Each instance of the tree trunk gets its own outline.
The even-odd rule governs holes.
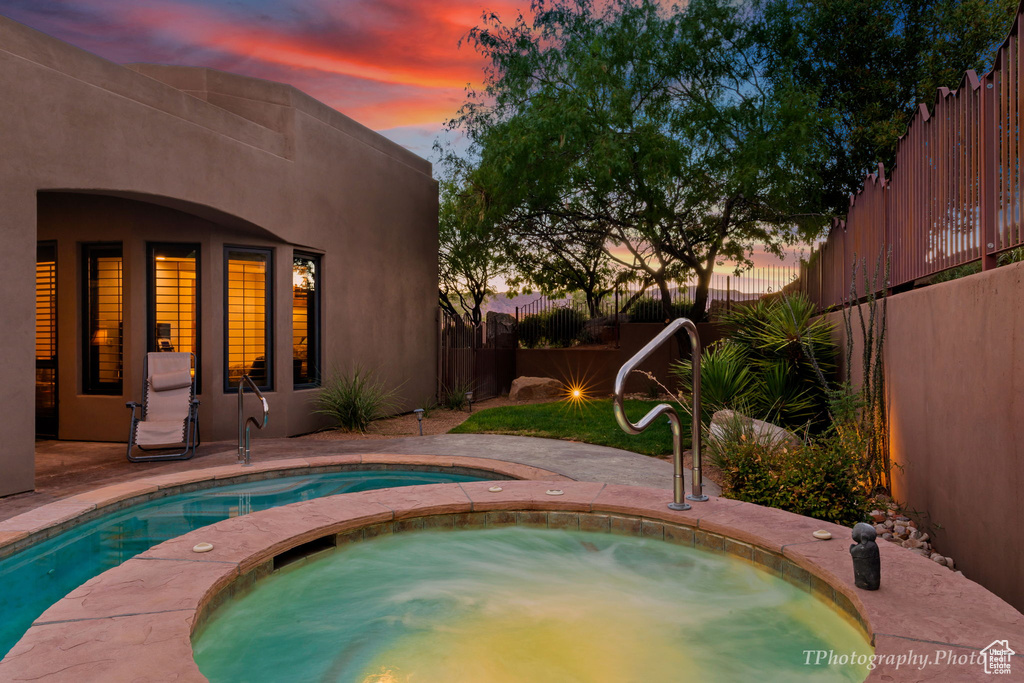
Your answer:
[[[690,318],[694,323],[701,322],[705,322],[707,318],[707,306],[712,270],[711,266],[703,271],[697,271],[698,278],[694,294],[694,298],[690,313]]]

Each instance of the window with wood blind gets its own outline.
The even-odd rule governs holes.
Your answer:
[[[271,389],[273,385],[272,367],[271,304],[272,255],[271,250],[233,247],[226,247],[225,255],[225,391],[236,390],[243,375],[248,374],[261,389]]]
[[[123,270],[122,248],[121,244],[83,244],[84,299],[83,303],[84,325],[83,394],[118,395],[123,393],[122,377],[123,365],[123,303],[122,292]]]
[[[150,351],[185,352],[196,354],[196,374],[199,375],[200,358],[199,353],[199,285],[198,278],[200,244],[149,244],[148,346]]]
[[[293,354],[293,383],[295,388],[302,388],[320,386],[320,288],[319,284],[320,272],[320,256],[295,253],[293,259],[293,289],[292,312]]]

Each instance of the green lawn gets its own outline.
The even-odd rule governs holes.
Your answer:
[[[563,401],[548,403],[490,408],[475,413],[449,433],[484,433],[542,437],[571,440],[612,447],[649,455],[670,455],[672,451],[670,430],[665,417],[659,418],[654,425],[640,435],[627,435],[615,422],[610,399],[591,401],[575,406]],[[626,400],[625,404],[627,416],[635,422],[659,401]],[[684,449],[688,447],[687,417],[683,416]]]

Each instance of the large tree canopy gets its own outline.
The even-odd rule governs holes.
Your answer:
[[[918,103],[933,104],[939,87],[957,88],[966,70],[988,71],[995,50],[1008,33],[1018,0],[830,0],[824,3],[801,0],[763,0],[766,26],[768,72],[772,79],[787,86],[791,83],[816,94],[828,153],[821,157],[822,211],[845,215],[850,195],[858,190],[866,173],[880,162],[891,168],[899,138],[904,134]]]
[[[494,15],[470,34],[470,42],[489,60],[484,91],[472,94],[453,125],[467,133],[480,164],[472,172],[482,225],[561,230],[564,238],[586,242],[598,235],[607,252],[658,284],[667,313],[670,301],[669,280],[681,274],[696,277],[693,317],[703,319],[711,273],[716,263],[746,264],[752,249],[760,244],[777,253],[802,230],[813,233],[823,224],[808,212],[817,180],[807,171],[820,165],[815,97],[780,80],[764,80],[763,24],[752,19],[748,9],[727,0],[691,0],[685,8],[668,10],[649,0],[615,0],[597,5],[589,0],[535,1],[530,21],[522,16],[507,24]]]

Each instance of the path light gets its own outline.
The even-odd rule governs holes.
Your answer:
[[[473,391],[465,391],[465,397],[468,404],[469,412],[472,413]]]
[[[419,435],[422,436],[423,434],[422,425],[424,410],[425,409],[419,408],[412,411],[417,415],[419,427]]]

